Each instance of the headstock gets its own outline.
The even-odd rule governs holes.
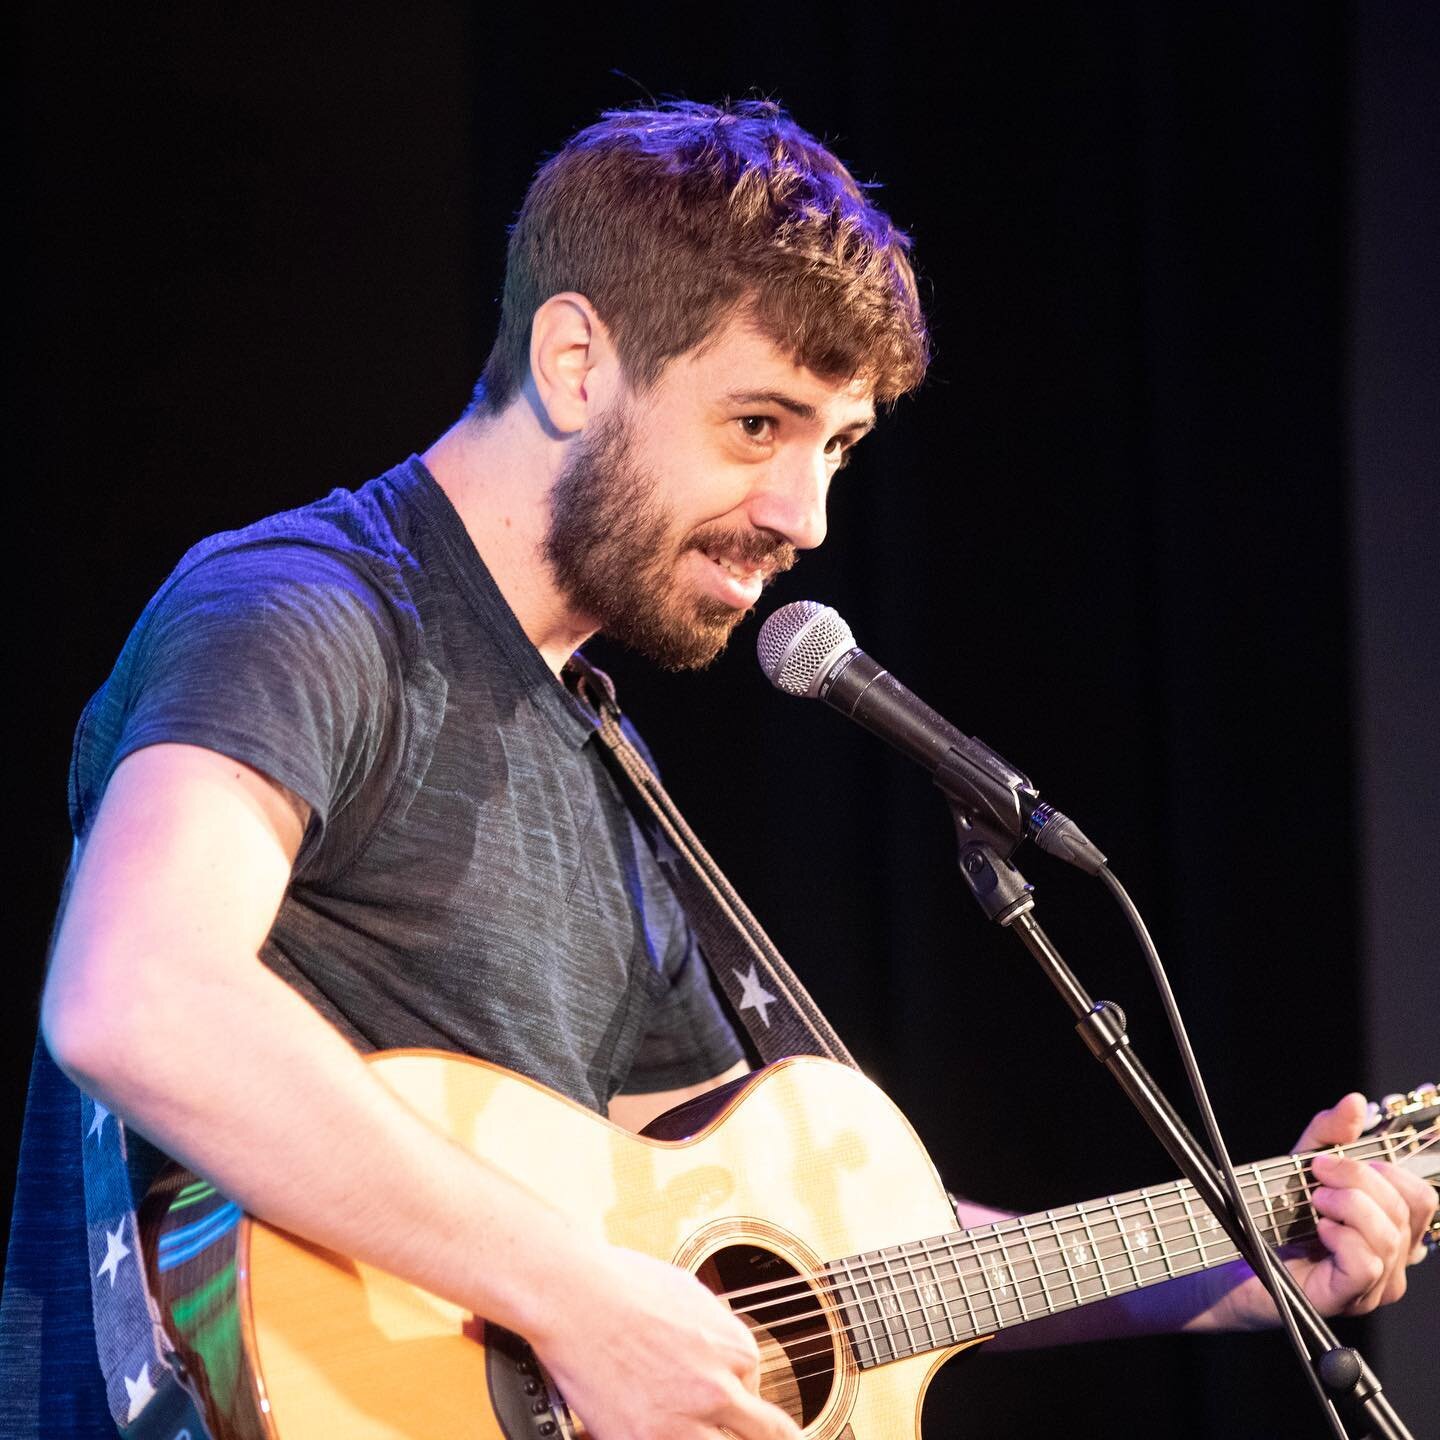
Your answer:
[[[1406,1093],[1394,1093],[1386,1095],[1378,1102],[1369,1102],[1365,1128],[1367,1132],[1377,1129],[1391,1129],[1398,1121],[1423,1126],[1427,1121],[1440,1117],[1440,1088],[1432,1081]]]

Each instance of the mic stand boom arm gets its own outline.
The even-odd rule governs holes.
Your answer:
[[[1318,1375],[1322,1400],[1350,1398],[1362,1411],[1373,1440],[1414,1440],[1382,1392],[1379,1380],[1355,1350],[1341,1346],[1294,1277],[1262,1239],[1260,1254],[1231,1202],[1219,1172],[1131,1048],[1122,1011],[1110,1002],[1093,1002],[1034,916],[1033,888],[1007,858],[1019,844],[1009,829],[988,824],[984,811],[946,791],[956,823],[961,874],[987,918],[1018,935],[1076,1018],[1076,1030],[1095,1059],[1105,1066],[1230,1237],[1283,1314],[1287,1309],[1301,1333],[1313,1375]]]

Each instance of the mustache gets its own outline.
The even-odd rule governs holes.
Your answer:
[[[776,533],[764,530],[730,528],[719,525],[709,525],[694,532],[685,548],[720,554],[739,564],[765,569],[770,579],[796,565],[798,554],[795,547]]]

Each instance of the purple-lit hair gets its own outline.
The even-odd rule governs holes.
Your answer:
[[[564,290],[586,295],[609,330],[630,384],[639,391],[654,383],[667,361],[698,346],[739,308],[799,363],[829,380],[864,379],[883,403],[919,385],[928,363],[928,338],[907,253],[910,241],[869,199],[842,163],[771,101],[748,100],[720,107],[677,101],[658,108],[612,111],[574,137],[537,172],[510,236],[499,331],[471,409],[494,414],[510,403],[528,374],[531,322],[541,303]]]

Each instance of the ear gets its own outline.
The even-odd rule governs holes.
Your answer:
[[[538,401],[555,430],[565,435],[581,430],[597,412],[597,402],[603,403],[615,358],[608,331],[587,298],[577,292],[563,292],[550,297],[537,310],[532,321],[530,347],[531,373]]]

